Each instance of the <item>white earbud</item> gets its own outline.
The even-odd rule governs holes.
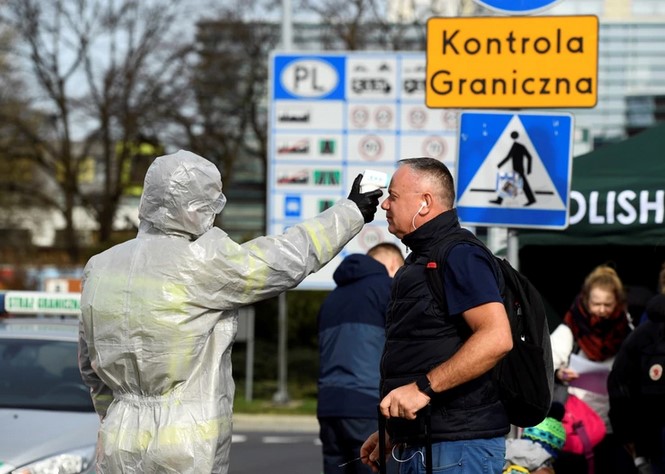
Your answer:
[[[416,229],[415,222],[416,217],[417,217],[422,209],[427,205],[426,201],[421,201],[421,203],[420,207],[416,213],[414,215],[412,219],[412,227],[414,231]]]

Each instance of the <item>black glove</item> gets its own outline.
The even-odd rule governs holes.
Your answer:
[[[373,220],[379,204],[379,199],[383,193],[381,189],[379,189],[365,193],[360,193],[360,183],[363,177],[362,172],[354,180],[348,199],[352,200],[358,207],[364,218],[364,222],[368,223]]]

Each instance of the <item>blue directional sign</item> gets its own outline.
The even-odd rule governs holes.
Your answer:
[[[567,113],[549,114],[499,112],[490,113],[462,112],[460,118],[457,172],[457,209],[461,221],[466,225],[497,226],[502,227],[563,229],[567,227],[568,220],[572,164],[573,116]]]
[[[478,3],[490,9],[501,13],[516,14],[534,13],[550,7],[562,0],[474,0]]]

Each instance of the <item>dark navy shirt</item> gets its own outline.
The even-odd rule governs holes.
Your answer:
[[[449,313],[454,314],[459,314],[474,307],[491,302],[503,303],[498,284],[489,255],[482,249],[474,244],[461,243],[456,245],[449,251],[444,269],[444,278],[443,278]]]

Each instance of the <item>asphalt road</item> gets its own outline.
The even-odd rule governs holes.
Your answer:
[[[233,442],[231,449],[229,474],[322,474],[322,457],[321,444],[318,437],[318,423],[315,417],[310,416],[256,415],[235,414]],[[396,473],[396,464],[388,463],[388,474]],[[340,467],[340,474],[344,472]]]
[[[229,474],[322,474],[322,464],[321,444],[318,438],[318,422],[314,416],[285,416],[279,415],[271,416],[234,414],[234,433],[230,459]]]
[[[320,474],[322,470],[322,460],[321,447],[317,434],[298,432],[285,432],[270,431],[266,432],[236,432],[231,449],[230,465],[229,474]]]

